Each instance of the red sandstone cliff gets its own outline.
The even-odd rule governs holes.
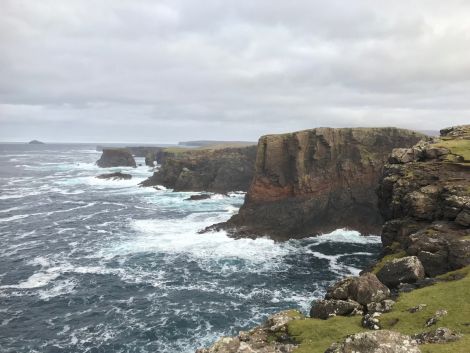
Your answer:
[[[240,212],[226,223],[215,227],[228,229],[233,233],[245,236],[267,235],[278,238],[303,237],[344,227],[367,233],[379,233],[382,223],[382,218],[378,210],[376,193],[382,168],[390,152],[397,147],[410,147],[425,136],[416,132],[394,128],[319,128],[287,134],[263,136],[259,139],[254,178]]]

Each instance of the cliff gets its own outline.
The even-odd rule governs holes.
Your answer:
[[[158,161],[161,166],[158,171],[153,174],[153,176],[143,182],[141,186],[150,186],[161,185],[179,191],[206,191],[223,193],[231,191],[247,191],[253,176],[254,166],[256,155],[256,146],[247,146],[249,147],[229,148],[181,149],[176,148],[172,149],[167,149],[158,156]]]
[[[379,206],[385,221],[382,234],[382,240],[386,253],[398,253],[403,250],[409,255],[416,255],[422,263],[427,275],[434,276],[470,264],[470,125],[441,130],[441,137],[420,143],[411,148],[394,150],[384,170],[384,177],[381,181],[379,191]]]
[[[318,128],[288,134],[263,136],[259,140],[253,181],[240,212],[226,223],[214,227],[227,229],[232,233],[249,236],[255,235],[267,235],[278,238],[300,237],[325,232],[344,227],[354,229],[364,233],[379,233],[382,223],[382,218],[377,206],[376,190],[382,168],[393,148],[411,146],[426,136],[415,132],[393,128]]]
[[[222,337],[211,347],[198,350],[197,353],[279,353],[283,352],[302,353],[410,353],[466,353],[470,344],[470,231],[469,226],[470,190],[470,125],[441,130],[441,137],[421,142],[410,148],[394,149],[379,178],[378,200],[385,222],[382,231],[382,239],[385,249],[382,259],[358,276],[350,277],[338,281],[329,288],[324,298],[313,303],[309,318],[294,310],[278,313],[272,316],[262,325],[233,337]]]
[[[126,149],[116,148],[105,148],[102,152],[100,159],[96,162],[98,166],[102,168],[117,167],[136,167],[136,163],[130,151]]]

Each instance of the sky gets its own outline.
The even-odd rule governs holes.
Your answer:
[[[257,140],[260,135],[319,127],[392,126],[424,130],[437,130],[447,126],[470,123],[470,0],[355,0],[292,0],[198,0],[0,0],[0,141],[25,141],[36,139],[52,142],[116,142],[171,143],[183,140],[215,139],[220,140]]]

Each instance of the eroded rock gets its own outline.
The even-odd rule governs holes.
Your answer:
[[[114,172],[116,173],[111,173],[103,174],[96,176],[96,178],[101,179],[122,180],[128,180],[132,179],[132,175],[130,174],[123,173],[119,172]]]
[[[391,288],[396,287],[401,283],[413,283],[425,277],[425,273],[424,268],[421,263],[419,259],[415,256],[409,256],[401,258],[392,260],[384,264],[377,274],[377,278],[383,283]]]
[[[463,335],[448,328],[442,327],[435,330],[421,333],[413,335],[412,338],[417,341],[418,344],[428,344],[432,343],[433,344],[437,343],[441,344],[444,343],[453,342],[459,340]]]
[[[136,167],[136,163],[130,151],[126,149],[118,148],[104,148],[101,156],[97,163],[98,166],[103,168],[116,167]]]
[[[377,331],[371,331],[348,336],[343,342],[334,344],[324,352],[327,353],[350,353],[354,352],[361,353],[421,353],[417,343],[410,337],[397,332],[386,330],[379,330]]]
[[[338,315],[343,316],[351,315],[362,314],[363,309],[362,305],[355,301],[350,299],[346,300],[339,300],[332,299],[328,300],[320,300],[313,304],[310,313],[311,318],[327,319],[330,317]]]
[[[375,275],[371,273],[367,273],[356,277],[348,277],[338,282],[330,288],[329,288],[325,297],[326,299],[347,300],[349,299],[357,302],[362,305],[366,305],[372,302],[379,302],[389,297],[390,293],[389,289],[377,279]]]

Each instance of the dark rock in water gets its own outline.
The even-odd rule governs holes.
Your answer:
[[[31,141],[27,144],[31,144],[40,145],[44,144],[46,143],[37,140],[33,140]]]
[[[252,179],[256,155],[256,146],[250,146],[248,147],[215,149],[179,150],[170,150],[163,152],[161,157],[157,157],[161,165],[159,170],[153,174],[154,175],[140,184],[143,186],[150,186],[161,185],[179,191],[203,191],[223,193],[234,191],[247,191]]]
[[[386,285],[391,288],[396,287],[401,283],[414,283],[421,279],[425,277],[424,269],[419,259],[415,256],[408,256],[403,258],[395,259],[386,263],[380,270],[377,274],[377,278]]]
[[[195,201],[209,199],[211,198],[211,194],[198,194],[196,195],[192,195],[188,198],[184,200],[186,201]]]
[[[378,280],[374,274],[370,273],[365,273],[364,275],[356,277],[348,277],[336,283],[331,287],[329,288],[324,298],[329,299],[344,300],[351,299],[363,305],[366,305],[372,302],[379,302],[390,297],[390,292],[388,288]]]
[[[330,317],[338,315],[341,316],[345,316],[358,314],[362,314],[362,305],[352,300],[337,300],[332,299],[328,300],[320,300],[314,303],[310,311],[310,315],[312,318],[327,319]]]
[[[423,141],[410,148],[394,150],[388,164],[384,166],[383,176],[380,182],[378,192],[380,210],[386,222],[382,231],[382,241],[385,246],[417,257],[423,265],[426,275],[434,276],[470,265],[470,229],[469,225],[470,205],[470,125],[464,125],[441,130],[441,137]]]
[[[132,175],[119,172],[114,172],[116,173],[110,173],[98,175],[96,178],[101,179],[121,180],[130,180],[132,177]]]
[[[415,341],[411,339],[411,337],[397,332],[386,330],[358,333],[347,337],[343,342],[334,344],[324,352],[327,353],[350,353],[354,352],[361,353],[420,353],[421,351]]]
[[[97,162],[98,166],[103,168],[116,167],[136,167],[136,163],[131,153],[127,149],[113,148],[104,148],[100,158]]]
[[[237,235],[266,235],[282,239],[308,236],[331,231],[343,227],[357,230],[365,234],[379,234],[382,224],[382,218],[378,209],[376,191],[383,166],[392,150],[397,147],[410,147],[425,136],[416,132],[393,128],[318,128],[288,134],[263,136],[259,139],[254,178],[243,205],[238,214],[221,226]]]
[[[417,341],[418,344],[434,344],[439,343],[439,344],[457,341],[462,337],[462,335],[448,328],[442,327],[432,331],[424,332],[417,334],[413,335],[412,338]]]

